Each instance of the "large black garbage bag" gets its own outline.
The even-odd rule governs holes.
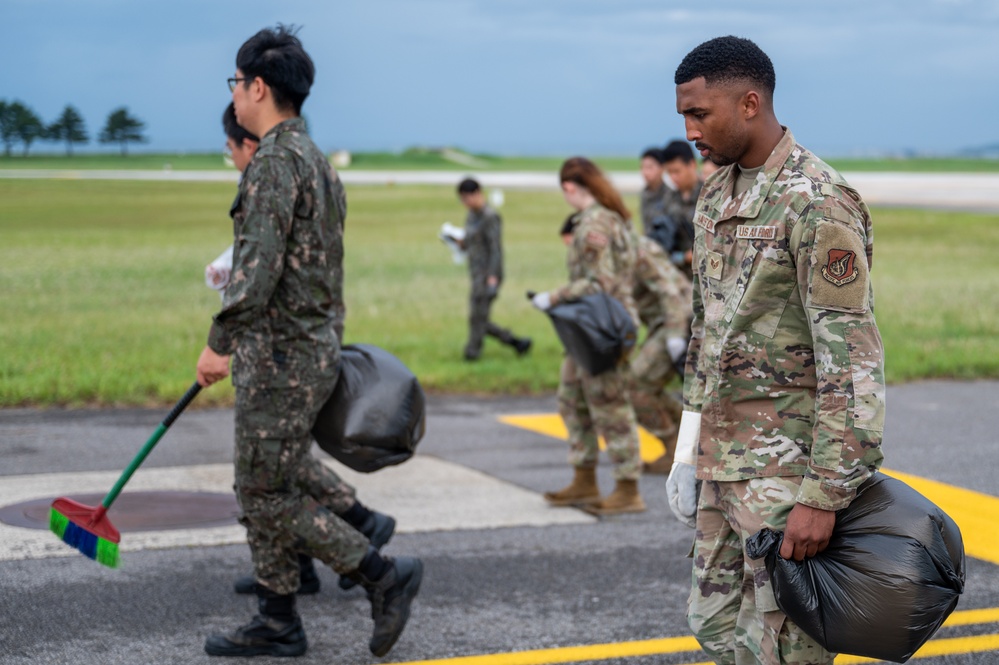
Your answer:
[[[637,329],[629,313],[620,302],[608,294],[601,292],[585,296],[578,300],[559,303],[546,310],[563,345],[571,357],[591,375],[597,375],[614,368],[636,343]]]
[[[367,473],[409,460],[425,431],[425,396],[415,375],[396,357],[383,349],[370,345],[346,345],[342,348],[340,376],[334,392],[317,417],[312,433],[321,449],[354,470]]]
[[[802,562],[782,559],[778,554],[783,534],[769,530],[762,530],[747,540],[746,551],[751,558],[764,558],[779,608],[827,651],[859,655],[901,663],[909,659],[935,632],[955,608],[965,582],[964,551],[960,530],[951,518],[929,500],[899,480],[877,473],[858,489],[858,495],[849,507],[837,512],[836,527],[826,551]]]

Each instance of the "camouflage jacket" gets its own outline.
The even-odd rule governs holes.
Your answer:
[[[690,282],[671,262],[659,244],[650,238],[643,236],[638,239],[634,278],[633,295],[640,320],[647,327],[649,335],[663,326],[668,338],[688,338],[692,315]]]
[[[216,353],[233,356],[232,382],[238,386],[288,387],[334,377],[339,355],[339,337],[344,318],[343,285],[343,229],[346,210],[346,195],[337,174],[306,133],[304,120],[296,118],[281,122],[264,136],[254,157],[247,168],[231,211],[234,231],[234,249],[232,274],[220,311],[214,318],[207,343]]]
[[[672,247],[668,248],[675,263],[679,264],[683,263],[682,256],[693,247],[694,233],[693,220],[695,213],[697,201],[704,184],[698,181],[689,197],[685,197],[679,190],[670,190],[664,202],[664,212],[675,221],[677,225],[674,236],[674,243]]]
[[[688,352],[684,391],[685,408],[702,413],[697,470],[698,478],[726,481],[766,476],[803,476],[797,502],[832,511],[850,504],[857,487],[880,466],[885,403],[882,342],[875,321],[870,271],[873,247],[872,221],[865,203],[837,172],[795,142],[787,129],[751,188],[733,200],[736,166],[726,166],[708,180],[698,204],[695,225],[692,338]]]
[[[487,291],[486,281],[489,276],[496,276],[500,282],[503,277],[503,264],[501,234],[501,217],[493,210],[487,206],[479,211],[470,210],[466,218],[465,227],[466,234],[463,243],[467,256],[473,291]]]
[[[654,190],[650,189],[648,185],[640,192],[640,208],[642,223],[642,232],[647,235],[650,229],[657,218],[665,216],[666,212],[665,208],[666,202],[670,196],[672,191],[664,182],[658,189]]]
[[[629,312],[637,325],[639,321],[632,293],[634,266],[636,258],[636,241],[631,226],[616,213],[595,203],[581,212],[573,232],[573,240],[568,248],[567,261],[570,283],[552,292],[553,303],[576,300],[586,295],[603,291],[619,300]]]

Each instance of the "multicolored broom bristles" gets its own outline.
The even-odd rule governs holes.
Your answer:
[[[67,544],[75,548],[83,554],[101,564],[111,568],[118,568],[120,561],[118,543],[106,539],[77,524],[53,507],[50,511],[50,530]]]

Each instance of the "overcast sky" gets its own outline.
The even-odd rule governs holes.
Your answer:
[[[230,98],[225,79],[233,74],[236,50],[256,30],[279,22],[302,26],[299,35],[317,65],[316,83],[304,109],[314,137],[323,149],[400,150],[413,145],[450,146],[499,154],[635,154],[683,134],[682,120],[675,112],[673,74],[682,57],[698,43],[729,33],[755,40],[773,60],[777,74],[776,113],[804,145],[827,157],[914,151],[939,154],[999,143],[999,4],[993,0],[840,0],[836,3],[631,0],[172,0],[0,0],[0,99],[26,102],[48,123],[69,103],[81,111],[92,139],[97,136],[110,110],[123,105],[144,122],[150,141],[142,150],[199,151],[222,149],[221,113]]]

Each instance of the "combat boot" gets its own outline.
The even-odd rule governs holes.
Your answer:
[[[401,635],[410,615],[411,605],[419,590],[423,574],[423,566],[420,559],[410,557],[382,558],[372,546],[360,566],[350,577],[365,588],[371,605],[371,615],[374,622],[373,634],[369,642],[369,649],[375,656],[382,657],[388,653]]]
[[[370,545],[379,550],[393,537],[396,522],[393,517],[373,511],[368,510],[357,529],[368,538]],[[358,584],[348,576],[340,576],[338,586],[343,590],[349,590]]]
[[[304,554],[299,554],[298,559],[300,574],[300,585],[297,593],[305,595],[317,594],[320,590],[320,581],[311,557]],[[238,578],[234,583],[234,591],[239,594],[250,594],[256,592],[258,587],[254,574]]]
[[[600,502],[600,494],[596,479],[596,472],[595,467],[575,467],[573,481],[566,487],[557,491],[544,493],[544,499],[554,506],[569,506],[596,503]]]
[[[532,344],[532,340],[529,338],[515,338],[511,343],[518,356],[523,356],[530,351]]]
[[[583,507],[587,512],[597,515],[611,515],[625,513],[642,512],[646,511],[646,505],[639,494],[636,480],[618,480],[614,489],[607,497],[594,504]]]
[[[282,657],[295,657],[305,653],[308,645],[300,617],[295,610],[295,594],[279,595],[257,584],[255,589],[259,599],[259,613],[247,624],[227,634],[213,634],[206,641],[204,649],[207,654],[215,656],[229,656],[244,657],[262,655]]]

